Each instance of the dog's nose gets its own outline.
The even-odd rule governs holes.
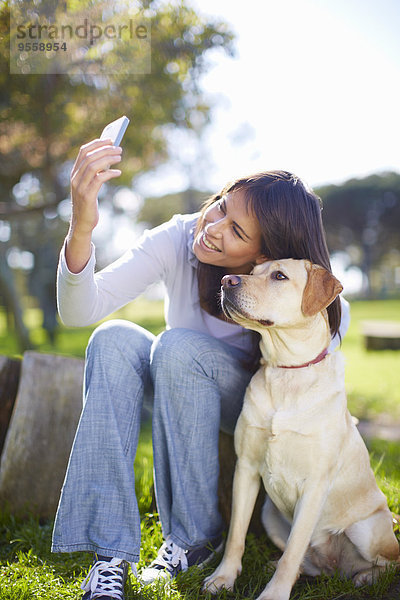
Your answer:
[[[221,282],[223,287],[227,288],[230,287],[234,287],[241,284],[241,280],[240,276],[236,275],[227,275],[222,278]]]

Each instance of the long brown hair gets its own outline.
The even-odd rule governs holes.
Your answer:
[[[272,260],[285,258],[306,259],[331,271],[331,267],[321,215],[322,205],[321,199],[296,176],[286,171],[269,171],[242,178],[230,183],[218,194],[211,197],[204,203],[198,220],[196,234],[202,228],[204,211],[213,203],[227,193],[239,190],[244,192],[247,211],[253,213],[259,222],[262,234],[262,244],[261,253]],[[200,304],[206,311],[215,316],[221,316],[219,296],[221,278],[228,272],[223,268],[199,262],[198,277]],[[341,313],[340,298],[336,299],[327,309],[332,337],[339,332]]]

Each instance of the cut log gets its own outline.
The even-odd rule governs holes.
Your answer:
[[[11,506],[14,513],[24,514],[29,511],[45,518],[52,518],[55,514],[73,440],[81,411],[84,361],[80,359],[44,354],[30,351],[25,353],[20,374],[18,391],[11,419],[5,417],[3,429],[6,434],[0,465],[0,507]],[[232,435],[220,432],[220,443],[219,507],[225,523],[229,525],[231,511],[233,478],[236,459]],[[9,359],[0,361],[0,382],[11,382],[0,389],[9,389],[11,399],[17,387],[20,362]],[[262,485],[249,529],[259,535],[263,530],[260,518],[262,505],[265,495]]]
[[[21,367],[21,360],[7,357],[5,356],[0,356],[0,456],[2,451],[13,409],[17,393]]]
[[[10,505],[15,513],[24,513],[27,509],[42,517],[54,517],[82,404],[82,391],[84,360],[29,351],[25,353],[22,365],[19,388],[12,417],[8,429],[0,464],[0,506]]]

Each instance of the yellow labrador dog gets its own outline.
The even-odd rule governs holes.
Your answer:
[[[240,571],[247,530],[262,478],[268,497],[263,509],[263,523],[270,538],[283,552],[273,577],[257,600],[287,600],[300,572],[312,575],[337,571],[353,579],[356,585],[372,582],[377,574],[392,561],[399,561],[399,546],[393,532],[392,519],[385,497],[378,487],[369,463],[369,455],[348,411],[344,387],[344,363],[340,352],[326,353],[331,340],[326,308],[342,290],[341,284],[326,270],[305,260],[284,259],[265,263],[256,267],[251,275],[224,277],[222,283],[222,303],[226,315],[235,321],[262,334],[260,346],[263,357],[260,368],[253,377],[246,391],[243,408],[235,430],[236,467],[234,479],[232,515],[225,553],[221,564],[204,583],[204,589],[213,592],[223,588],[231,589]]]

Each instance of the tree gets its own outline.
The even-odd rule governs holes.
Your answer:
[[[329,185],[316,190],[323,200],[323,218],[327,233],[328,244],[331,251],[347,251],[352,259],[352,263],[360,267],[367,280],[367,295],[371,295],[373,291],[371,281],[372,272],[377,270],[388,258],[393,251],[400,252],[400,174],[390,172],[381,174],[376,174],[360,179],[352,179],[341,185]]]
[[[3,257],[11,245],[24,246],[15,226],[16,219],[26,227],[32,216],[57,207],[68,194],[68,173],[71,161],[82,143],[98,136],[106,123],[123,114],[129,115],[133,121],[124,138],[124,160],[118,185],[130,185],[132,177],[161,163],[167,156],[167,133],[170,128],[192,129],[200,132],[208,120],[209,106],[204,102],[198,86],[199,78],[208,67],[206,56],[208,50],[220,48],[229,53],[233,52],[233,36],[222,21],[202,19],[183,1],[173,5],[160,5],[152,0],[143,3],[151,22],[152,36],[151,47],[152,61],[150,75],[102,75],[102,67],[114,57],[109,53],[97,57],[95,75],[88,75],[83,71],[79,74],[13,75],[9,73],[9,2],[2,3],[0,13],[0,220],[8,220],[12,225],[10,240],[1,242]],[[9,289],[12,284],[9,269],[6,276],[0,275],[0,295],[10,299],[12,311],[16,317],[21,311]],[[28,172],[39,182],[35,191],[20,198],[15,194],[16,186]],[[18,331],[22,349],[27,346],[25,331]],[[31,237],[28,243],[32,245],[36,241]]]
[[[211,193],[202,192],[194,189],[189,188],[182,192],[169,194],[161,197],[150,197],[145,199],[144,203],[137,216],[137,221],[145,223],[150,227],[154,227],[163,223],[170,219],[175,214],[186,214],[198,211],[205,200],[211,196]]]

